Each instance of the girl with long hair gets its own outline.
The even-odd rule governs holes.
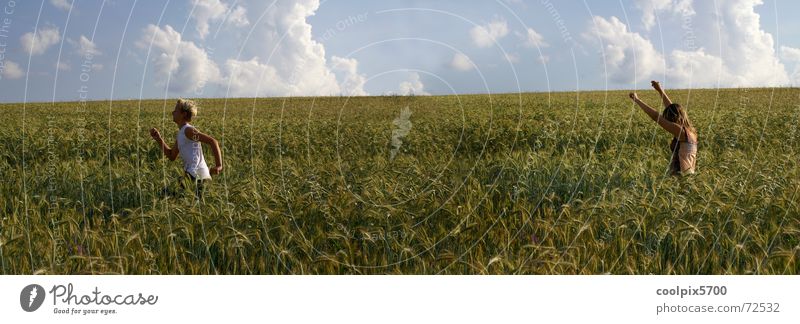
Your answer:
[[[683,175],[695,173],[698,138],[696,129],[693,126],[688,116],[686,108],[677,103],[673,103],[657,81],[652,81],[651,84],[661,97],[664,107],[664,109],[661,115],[656,111],[641,100],[640,100],[635,92],[630,93],[629,97],[652,119],[660,126],[674,136],[669,147],[672,153],[669,171],[673,175]]]

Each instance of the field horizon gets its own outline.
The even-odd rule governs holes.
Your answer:
[[[583,94],[610,93],[626,95],[630,92],[648,92],[653,90],[645,88],[637,89],[614,89],[583,89],[579,91],[571,90],[536,91],[485,93],[432,94],[418,95],[404,95],[392,93],[369,95],[354,95],[350,96],[342,95],[320,96],[291,96],[239,97],[194,97],[188,96],[184,97],[150,98],[136,98],[98,99],[80,100],[38,101],[0,102],[0,105],[43,104],[92,103],[125,102],[136,102],[173,101],[181,98],[201,101],[210,100],[224,100],[236,102],[246,100],[279,100],[302,99],[347,98],[375,98],[398,97],[448,97],[471,96],[510,96],[576,94]],[[713,91],[717,92],[736,91],[764,91],[800,89],[800,87],[791,85],[776,87],[737,87],[693,88],[680,88],[670,89],[670,92]]]

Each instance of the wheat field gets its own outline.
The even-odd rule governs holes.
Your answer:
[[[799,89],[670,90],[671,99],[686,106],[699,135],[698,174],[681,178],[667,175],[670,136],[635,107],[625,91],[446,96],[411,96],[242,99],[197,99],[201,110],[193,125],[221,141],[226,169],[207,186],[203,202],[196,202],[192,193],[164,197],[162,188],[175,187],[182,175],[181,162],[166,160],[147,132],[157,126],[171,145],[177,130],[170,116],[175,100],[1,104],[0,212],[0,274],[765,274],[800,274],[799,121]],[[659,101],[654,92],[639,91],[641,97],[655,107]],[[209,147],[204,147],[207,162],[214,164]]]

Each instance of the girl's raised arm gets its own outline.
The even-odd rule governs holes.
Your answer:
[[[659,94],[661,96],[664,107],[665,108],[672,104],[671,100],[669,98],[666,93],[662,88],[659,82],[657,81],[651,81],[652,86]]]
[[[680,138],[681,127],[677,124],[669,121],[659,115],[657,111],[656,111],[644,102],[639,99],[635,93],[630,93],[629,96],[652,120],[656,122],[664,129],[670,133],[677,138]]]

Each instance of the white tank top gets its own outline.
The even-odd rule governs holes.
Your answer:
[[[177,142],[179,150],[179,153],[183,161],[184,170],[194,177],[199,180],[207,179],[211,178],[209,169],[204,159],[201,142],[190,139],[186,137],[185,132],[186,128],[194,127],[188,123],[181,127],[177,135]]]

